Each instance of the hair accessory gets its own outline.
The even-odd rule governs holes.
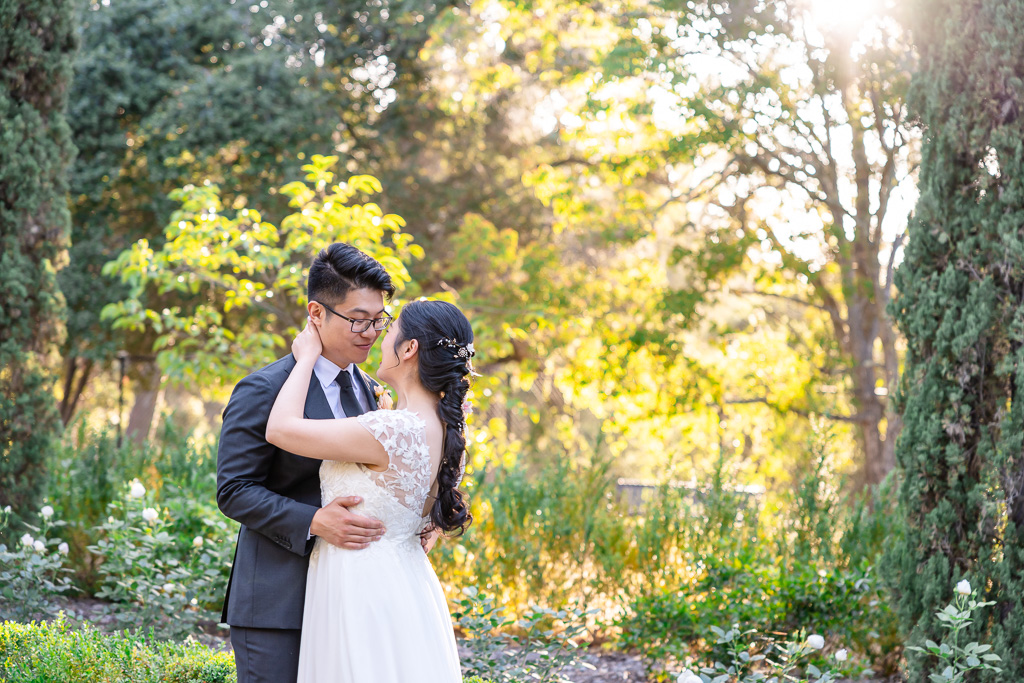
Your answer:
[[[444,346],[450,349],[455,349],[456,352],[453,358],[467,360],[467,361],[475,355],[475,350],[472,343],[464,345],[454,339],[448,338],[443,338],[438,341],[437,346]]]

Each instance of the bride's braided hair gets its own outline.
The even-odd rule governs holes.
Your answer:
[[[441,301],[413,301],[404,306],[397,322],[398,332],[397,344],[405,340],[416,339],[419,344],[419,380],[428,391],[439,394],[438,413],[444,429],[442,455],[437,477],[437,494],[430,511],[430,518],[433,526],[445,532],[457,531],[460,536],[472,521],[465,496],[458,488],[462,475],[466,445],[463,406],[470,383],[473,334],[471,326],[462,312],[452,304]]]

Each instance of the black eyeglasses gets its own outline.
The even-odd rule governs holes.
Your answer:
[[[385,313],[383,317],[372,319],[353,319],[339,313],[320,301],[315,301],[328,311],[338,317],[351,322],[351,331],[354,333],[362,333],[368,330],[371,326],[377,331],[385,331],[393,321],[393,317]]]

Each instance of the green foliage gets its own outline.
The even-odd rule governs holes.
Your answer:
[[[496,630],[508,619],[498,605],[505,604],[510,615],[528,613],[536,602],[551,608],[579,601],[598,612],[595,623],[621,649],[641,653],[651,674],[665,675],[667,668],[695,653],[725,656],[701,640],[721,623],[738,623],[766,634],[812,629],[842,643],[864,664],[889,669],[898,646],[892,616],[872,570],[891,523],[884,496],[875,500],[873,513],[865,500],[840,500],[830,443],[810,445],[819,465],[800,481],[792,498],[766,499],[737,487],[724,460],[706,477],[706,486],[687,486],[668,480],[637,502],[620,499],[609,471],[599,462],[577,467],[571,457],[556,457],[530,470],[524,465],[497,467],[473,476],[472,502],[477,522],[467,536],[440,544],[432,556],[442,581],[454,589],[479,587],[492,597],[480,614]],[[499,641],[489,650],[481,639],[476,660],[495,660]]]
[[[43,523],[40,529],[26,524],[17,529],[9,529],[10,509],[0,510],[0,532],[5,536],[15,537],[22,531],[21,537],[14,541],[11,549],[0,543],[0,620],[26,621],[48,617],[56,613],[59,597],[67,596],[72,589],[70,570],[65,565],[65,556],[69,549],[67,544],[58,537],[52,536],[51,532],[64,526],[65,522],[58,520],[51,521],[50,516],[42,514]]]
[[[60,427],[52,395],[49,355],[63,332],[63,305],[54,276],[64,256],[69,228],[66,170],[74,152],[65,115],[74,44],[73,0],[53,0],[46,2],[8,0],[0,4],[0,42],[4,67],[0,76],[0,117],[4,128],[0,140],[0,344],[0,506],[12,505],[18,512],[34,508],[43,480],[42,459],[55,442]]]
[[[839,674],[830,668],[821,669],[822,658],[815,653],[824,647],[824,639],[818,634],[806,635],[795,633],[787,640],[779,640],[772,636],[758,636],[755,629],[740,631],[737,624],[726,630],[712,626],[716,646],[725,651],[724,662],[716,661],[710,666],[701,667],[699,676],[689,672],[682,673],[677,680],[681,683],[780,683],[784,681],[794,683],[831,683],[839,679]],[[847,654],[845,649],[839,649],[828,664],[845,662]]]
[[[90,627],[72,629],[62,617],[52,622],[23,624],[6,621],[0,627],[0,678],[11,683],[33,683],[39,681],[88,681],[92,683],[232,683],[237,680],[233,659],[230,653],[215,653],[199,643],[174,644],[156,641],[143,635],[128,633],[106,635]]]
[[[51,456],[47,489],[69,547],[69,565],[75,570],[77,586],[114,603],[107,610],[121,626],[152,628],[160,637],[175,637],[195,632],[197,624],[208,627],[217,623],[232,559],[238,524],[223,517],[216,505],[216,446],[212,441],[197,439],[175,428],[173,420],[166,419],[157,441],[138,445],[129,442],[118,449],[111,433],[89,431],[83,420],[74,431],[69,432],[60,450]],[[157,516],[151,521],[141,516],[148,507]],[[51,618],[56,613],[51,609],[44,615]]]
[[[999,656],[991,652],[991,645],[972,642],[960,645],[960,633],[972,624],[973,613],[991,605],[995,602],[979,602],[973,598],[974,592],[971,588],[969,582],[964,581],[957,585],[957,593],[953,603],[936,613],[936,617],[948,634],[940,644],[928,639],[924,648],[913,646],[906,648],[912,651],[935,655],[944,665],[939,673],[930,674],[929,679],[932,683],[963,683],[970,671],[991,671],[997,675],[1002,670],[993,664],[1002,661]]]
[[[399,216],[384,213],[376,203],[352,203],[356,196],[381,192],[380,182],[370,176],[354,176],[345,181],[336,181],[337,157],[316,156],[305,167],[305,182],[294,181],[281,188],[293,211],[274,226],[253,208],[238,208],[232,216],[224,215],[219,188],[213,185],[189,186],[170,195],[183,206],[173,214],[165,231],[163,247],[157,249],[144,238],[103,268],[106,274],[117,274],[130,289],[126,300],[106,306],[103,315],[118,329],[154,332],[158,364],[176,382],[202,386],[232,380],[286,352],[286,335],[294,335],[304,319],[306,277],[311,256],[334,241],[351,243],[382,263],[400,289],[410,282],[404,262],[424,256],[422,248],[411,243],[411,236],[401,231],[406,222]],[[150,300],[173,292],[180,304],[158,311]]]
[[[65,359],[65,419],[70,419],[77,393],[119,348],[141,358],[149,356],[155,335],[115,330],[99,317],[104,306],[123,300],[128,292],[115,276],[101,274],[104,266],[141,238],[158,250],[175,205],[167,194],[187,184],[216,183],[226,207],[257,206],[270,216],[285,212],[288,199],[276,189],[300,174],[300,166],[319,150],[343,150],[343,165],[362,166],[367,144],[393,128],[382,115],[397,92],[417,91],[421,75],[415,66],[419,50],[446,4],[415,6],[415,12],[391,6],[391,20],[384,25],[385,8],[372,9],[357,1],[281,0],[251,4],[184,0],[170,4],[154,0],[120,0],[116,3],[78,2],[81,43],[70,101],[70,122],[80,153],[72,178],[73,242],[70,263],[59,276],[71,310],[70,331],[61,353]],[[174,291],[151,304],[156,311],[182,303]],[[371,76],[366,66],[383,67],[383,74]]]
[[[554,458],[546,467],[531,474],[520,467],[494,468],[475,488],[483,514],[476,514],[475,532],[458,544],[446,543],[441,546],[443,561],[466,567],[470,562],[483,590],[497,592],[502,599],[519,605],[530,601],[557,607],[573,599],[584,599],[593,593],[614,593],[629,565],[635,566],[635,554],[630,551],[629,526],[614,503],[614,480],[609,474],[607,462],[588,467],[571,464],[568,458]],[[462,552],[455,556],[460,546],[476,559],[468,560]]]
[[[937,615],[950,600],[952,585],[965,578],[979,588],[979,609],[961,635],[969,641],[990,642],[1003,663],[1003,674],[977,670],[966,675],[971,682],[1024,679],[1024,506],[1022,428],[1024,424],[1024,316],[1018,283],[1024,276],[1024,244],[1018,227],[1024,219],[1022,174],[1024,119],[1007,93],[1020,87],[1024,56],[1013,47],[1024,20],[1024,3],[981,0],[972,3],[916,2],[906,13],[920,52],[921,67],[912,84],[910,105],[926,132],[920,171],[921,193],[904,262],[896,278],[900,294],[890,307],[908,343],[900,396],[905,424],[896,452],[900,475],[900,510],[905,519],[902,536],[888,547],[883,568],[909,646],[908,676],[911,683],[924,683],[944,665],[920,650],[928,641],[939,642],[945,629]]]
[[[692,583],[675,590],[654,591],[626,602],[623,614],[615,621],[620,633],[618,646],[641,654],[649,671],[661,674],[671,662],[685,661],[700,639],[723,623],[736,623],[761,634],[783,633],[812,628],[871,659],[886,652],[893,644],[889,614],[882,595],[868,570],[839,571],[833,568],[777,566],[773,554],[765,553],[753,558],[721,557],[717,567],[708,567],[707,573]],[[728,653],[712,648],[712,654],[722,658]]]
[[[566,670],[578,665],[578,642],[587,634],[586,619],[589,613],[577,608],[554,610],[534,607],[529,609],[518,619],[508,616],[506,611],[495,603],[494,597],[478,591],[475,587],[469,586],[463,589],[461,598],[455,601],[456,609],[452,616],[467,639],[463,641],[470,654],[462,662],[464,673],[485,678],[496,683],[514,683],[525,680],[537,681],[541,683],[567,683]]]
[[[109,507],[110,516],[99,529],[102,537],[88,550],[100,556],[99,573],[103,580],[96,597],[116,603],[108,610],[122,628],[143,626],[162,638],[179,638],[194,631],[197,622],[217,623],[233,552],[230,538],[209,539],[199,536],[184,541],[176,530],[172,511],[148,506],[147,494],[132,495],[130,487],[124,500],[113,501]]]

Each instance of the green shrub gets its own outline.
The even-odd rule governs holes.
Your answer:
[[[579,665],[578,651],[579,643],[586,634],[585,620],[589,614],[579,609],[550,610],[543,608],[530,608],[518,619],[510,616],[492,597],[479,591],[474,586],[463,590],[463,597],[457,601],[453,616],[466,638],[463,642],[470,654],[461,662],[466,675],[481,676],[497,683],[514,683],[527,680],[539,683],[561,683],[565,680],[561,671]]]
[[[615,480],[609,473],[608,462],[586,467],[569,464],[570,458],[556,457],[546,466],[533,473],[519,467],[497,468],[480,478],[472,495],[477,501],[473,531],[453,542],[441,543],[431,556],[443,582],[456,587],[475,586],[496,594],[503,603],[522,606],[532,601],[553,608],[594,595],[615,592],[623,576],[635,567],[635,551],[631,551],[630,524],[615,504]]]
[[[153,628],[160,637],[176,638],[192,632],[199,623],[216,624],[227,584],[238,525],[221,514],[216,504],[216,449],[213,440],[197,440],[177,429],[171,419],[165,419],[158,440],[140,446],[130,443],[118,448],[111,433],[87,430],[82,421],[70,434],[51,461],[48,491],[70,546],[70,558],[79,585],[95,596],[116,603],[108,610],[120,626]],[[147,507],[159,512],[156,520],[148,521],[141,516]],[[32,614],[37,617],[54,617],[52,604],[49,610]],[[133,483],[140,493],[136,498],[131,495]]]
[[[214,653],[204,646],[194,643],[180,645],[156,641],[149,637],[127,633],[105,635],[90,627],[73,629],[60,617],[56,622],[23,624],[5,621],[0,627],[0,679],[8,683],[34,683],[42,681],[88,681],[92,683],[230,683],[236,680],[233,658],[227,653]]]
[[[0,619],[14,619],[23,621],[51,616],[56,612],[58,598],[72,590],[70,571],[64,565],[65,556],[68,550],[67,544],[60,539],[51,535],[51,531],[62,526],[62,522],[52,520],[52,507],[39,515],[43,522],[41,528],[25,524],[16,529],[10,528],[11,509],[0,510],[0,538],[6,535],[14,538],[11,547],[0,543]]]
[[[103,430],[90,430],[82,417],[76,427],[69,430],[60,448],[49,459],[46,497],[56,510],[56,516],[68,523],[67,536],[71,550],[70,559],[77,572],[79,584],[94,589],[99,579],[97,559],[85,550],[98,542],[103,533],[101,526],[109,515],[108,506],[123,496],[126,482],[138,480],[146,487],[150,503],[172,508],[172,532],[188,543],[197,535],[207,536],[211,527],[222,527],[214,536],[232,536],[238,529],[216,508],[216,447],[212,440],[196,439],[178,429],[171,418],[163,419],[157,440],[138,445],[128,441],[119,448],[113,434]]]
[[[173,510],[190,510],[193,504],[178,499],[170,508],[151,506],[152,496],[139,481],[129,483],[125,497],[110,503],[108,520],[99,527],[102,532],[101,539],[89,549],[103,558],[98,570],[103,579],[96,597],[118,603],[130,603],[130,610],[117,605],[111,611],[121,626],[144,625],[161,637],[176,638],[192,632],[199,621],[216,623],[230,564],[231,544],[220,538],[211,543],[202,535],[181,537],[180,528],[183,524],[189,534],[194,530],[191,518],[183,522],[173,518]]]

